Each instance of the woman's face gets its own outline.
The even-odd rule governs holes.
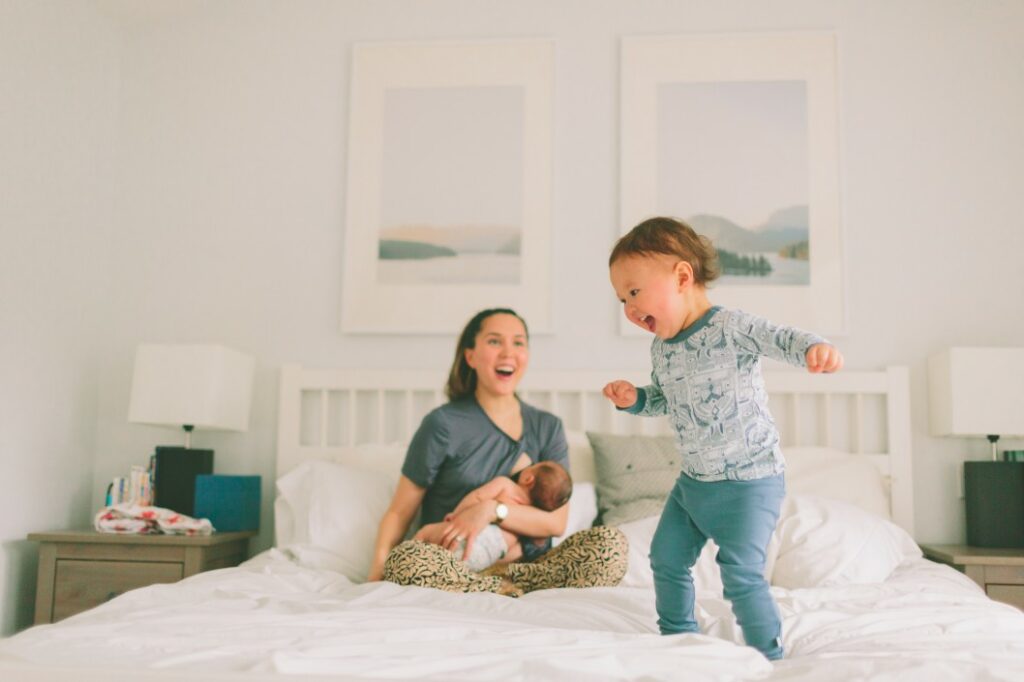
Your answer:
[[[464,351],[467,364],[477,373],[477,392],[484,392],[493,395],[512,395],[526,370],[529,358],[528,338],[523,323],[513,315],[501,313],[489,316],[483,322],[480,330],[475,339],[475,346]]]

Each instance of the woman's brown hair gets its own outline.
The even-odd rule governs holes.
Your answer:
[[[674,256],[689,263],[693,270],[695,283],[704,285],[718,278],[721,273],[717,252],[710,239],[698,233],[685,222],[667,217],[655,217],[641,222],[628,233],[619,239],[612,251],[609,260],[609,267],[622,258],[630,256],[648,256],[660,254]]]
[[[477,381],[476,371],[468,365],[465,356],[465,350],[475,348],[476,338],[480,331],[485,320],[494,315],[505,314],[514,316],[522,323],[528,339],[529,335],[528,328],[525,320],[514,311],[507,308],[494,308],[482,310],[472,317],[461,332],[455,351],[455,355],[445,390],[446,396],[452,401],[471,395],[475,392]]]

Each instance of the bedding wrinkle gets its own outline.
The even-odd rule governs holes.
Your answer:
[[[772,590],[783,616],[783,638],[791,657],[771,665],[755,649],[745,646],[725,598],[699,595],[697,615],[708,634],[659,635],[654,628],[653,590],[648,586],[541,590],[514,600],[488,593],[458,594],[381,582],[355,585],[333,571],[304,567],[280,550],[270,550],[238,567],[201,574],[180,582],[132,591],[58,624],[33,628],[0,642],[0,660],[95,669],[114,661],[141,681],[149,669],[201,674],[253,672],[342,676],[348,679],[413,679],[431,682],[489,679],[554,680],[761,680],[797,682],[892,679],[896,682],[1018,681],[1024,660],[1024,613],[987,599],[965,576],[920,558],[907,559],[887,580],[874,584]]]

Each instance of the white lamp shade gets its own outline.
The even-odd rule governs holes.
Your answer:
[[[931,435],[980,436],[992,435],[1007,436],[1024,436],[1024,348],[949,348],[928,358]]]
[[[191,425],[198,429],[244,431],[248,428],[255,359],[245,354],[219,345],[139,345],[136,355],[128,420],[134,423],[177,426]]]

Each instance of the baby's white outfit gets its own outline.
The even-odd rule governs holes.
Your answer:
[[[465,545],[465,540],[460,542],[454,553],[456,559],[464,560],[469,568],[474,571],[481,571],[489,567],[504,557],[508,550],[503,534],[499,526],[495,524],[491,524],[481,531],[477,536],[473,544],[472,552],[468,558],[463,557]]]

